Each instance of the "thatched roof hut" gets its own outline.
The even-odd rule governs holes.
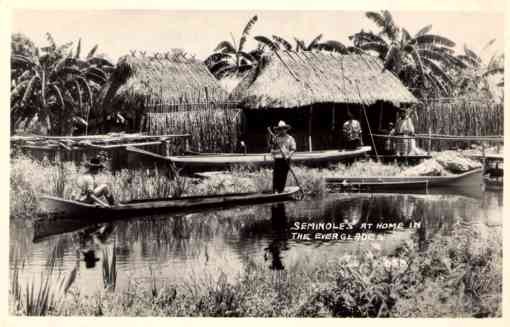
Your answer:
[[[330,149],[342,145],[341,126],[347,119],[347,113],[351,112],[362,124],[366,143],[371,142],[369,131],[381,130],[396,118],[398,107],[419,102],[394,74],[385,69],[380,59],[372,56],[355,54],[345,55],[333,52],[315,51],[276,51],[263,56],[258,67],[250,72],[235,88],[231,93],[232,98],[239,102],[238,106],[244,109],[242,139],[253,149],[261,151],[265,148],[264,139],[267,126],[273,126],[280,120],[284,120],[293,126],[292,132],[298,144],[298,149]]]
[[[193,108],[198,108],[202,105],[214,103],[226,103],[228,95],[202,62],[182,57],[176,57],[168,54],[162,55],[148,56],[133,53],[120,58],[110,80],[102,93],[103,103],[103,109],[109,111],[120,106],[127,107],[139,111],[150,111],[154,110],[173,111],[185,110]]]
[[[274,108],[291,108],[323,103],[343,103],[371,105],[378,101],[389,102],[397,106],[402,103],[417,103],[418,101],[396,76],[389,71],[384,69],[382,62],[377,58],[369,55],[344,55],[332,52],[314,51],[303,51],[299,52],[285,51],[279,51],[263,57],[261,65],[244,79],[239,84],[232,92],[231,96],[240,101],[240,106],[247,109]]]

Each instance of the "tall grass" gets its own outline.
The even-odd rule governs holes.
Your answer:
[[[18,265],[23,260],[16,256],[14,266],[11,270],[11,280],[9,294],[10,304],[10,308],[13,313],[18,314],[32,316],[42,316],[58,312],[68,291],[76,279],[77,275],[77,267],[75,267],[65,276],[60,273],[54,276],[55,256],[53,251],[48,260],[48,266],[46,271],[42,271],[38,279],[33,276],[28,280],[23,280],[23,265]]]

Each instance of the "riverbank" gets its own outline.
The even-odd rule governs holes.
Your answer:
[[[235,169],[224,173],[212,174],[206,178],[194,178],[179,176],[171,179],[155,170],[129,170],[125,169],[114,174],[108,171],[101,172],[96,179],[97,184],[107,183],[117,201],[127,201],[135,199],[177,197],[187,195],[203,195],[236,192],[260,192],[272,189],[272,169],[249,170],[245,169]],[[25,156],[18,156],[11,159],[10,180],[10,218],[32,218],[37,210],[37,197],[41,195],[51,195],[71,199],[77,196],[78,189],[76,183],[77,178],[84,169],[71,162],[55,164],[33,160]],[[292,167],[305,194],[310,197],[322,197],[327,191],[325,178],[329,176],[394,176],[445,175],[462,172],[480,166],[480,163],[468,159],[453,151],[448,151],[435,154],[433,158],[413,167],[400,166],[395,163],[384,164],[370,160],[357,161],[347,166],[341,163],[325,168]],[[287,185],[297,185],[293,175],[289,173]]]
[[[144,282],[133,280],[124,290],[115,290],[110,279],[104,277],[105,289],[89,296],[81,294],[73,285],[73,271],[69,272],[58,281],[47,283],[36,284],[27,302],[28,286],[20,282],[23,271],[21,263],[11,273],[11,285],[9,294],[10,312],[17,315],[34,314],[73,316],[77,315],[98,316],[171,316],[274,317],[493,317],[501,317],[502,279],[502,240],[500,227],[495,228],[480,224],[458,224],[442,230],[425,244],[421,244],[414,238],[399,246],[392,255],[384,255],[376,244],[368,245],[358,251],[310,268],[305,265],[287,267],[283,270],[270,270],[251,261],[245,265],[234,280],[229,280],[223,275],[216,279],[194,281],[178,285],[157,276],[157,271],[151,272],[151,277]]]

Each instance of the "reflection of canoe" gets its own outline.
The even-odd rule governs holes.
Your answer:
[[[208,154],[196,155],[174,156],[164,156],[147,151],[132,147],[127,148],[129,156],[134,156],[149,157],[154,160],[172,162],[178,167],[182,167],[186,169],[194,171],[207,170],[217,170],[226,169],[235,166],[267,166],[273,164],[273,159],[269,153],[246,154]],[[304,165],[316,165],[334,163],[347,159],[357,157],[363,155],[372,149],[368,145],[355,150],[331,150],[304,152],[297,152],[293,155],[292,160],[293,164]]]
[[[99,219],[103,221],[119,219],[129,216],[148,215],[165,212],[174,213],[196,211],[204,209],[220,208],[238,205],[243,205],[286,200],[293,198],[294,194],[298,192],[299,187],[287,187],[284,192],[279,194],[254,192],[250,193],[236,193],[216,195],[180,197],[182,198],[136,200],[124,203],[120,205],[105,208],[70,200],[66,200],[58,197],[41,197],[40,200],[42,211],[48,215],[55,218],[82,219],[80,218],[93,219]]]
[[[344,188],[348,191],[355,190],[365,191],[386,190],[400,190],[404,189],[409,190],[422,190],[434,187],[463,187],[478,188],[481,192],[482,182],[481,169],[475,169],[464,173],[450,176],[415,176],[407,177],[391,176],[369,177],[328,177],[325,182],[337,188]]]
[[[91,222],[87,219],[77,220],[79,219],[41,219],[35,220],[33,225],[34,229],[33,242],[38,242],[50,236],[73,232],[84,228],[90,226]]]

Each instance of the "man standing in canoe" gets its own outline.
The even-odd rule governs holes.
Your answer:
[[[284,121],[279,121],[278,125],[274,128],[276,135],[272,136],[271,139],[270,149],[274,160],[273,179],[273,193],[281,193],[284,191],[290,166],[290,160],[296,149],[296,143],[294,138],[287,133],[291,126],[286,124]]]
[[[98,204],[104,207],[108,207],[110,205],[114,205],[115,201],[106,184],[97,185],[95,179],[100,170],[104,168],[104,166],[98,157],[96,157],[85,163],[87,170],[85,173],[78,177],[77,182],[78,186],[80,190],[80,194],[77,200],[83,202],[90,204]],[[100,199],[103,195],[107,199],[108,204]]]

